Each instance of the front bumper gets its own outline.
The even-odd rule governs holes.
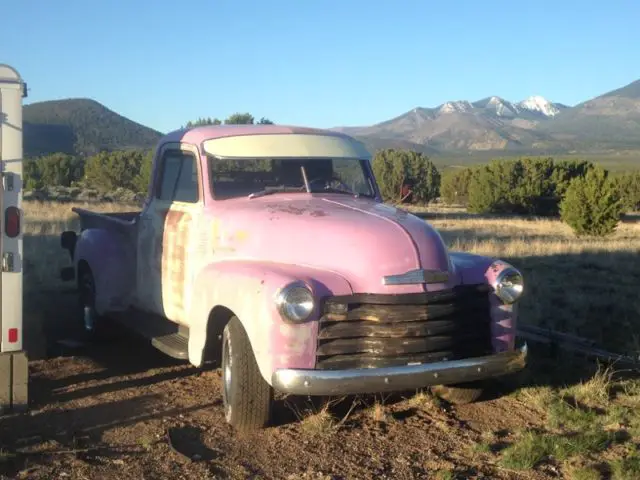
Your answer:
[[[526,343],[513,351],[500,353],[482,357],[405,366],[363,369],[333,370],[277,369],[272,376],[272,387],[280,392],[298,395],[315,395],[324,396],[375,393],[410,390],[437,385],[450,385],[496,377],[519,371],[526,367],[526,362],[528,349]]]

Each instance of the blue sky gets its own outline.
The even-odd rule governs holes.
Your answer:
[[[636,0],[584,1],[567,0],[516,2],[512,1],[354,0],[210,0],[206,1],[96,0],[3,0],[0,9],[0,63],[8,63],[18,69],[31,88],[27,102],[73,97],[89,97],[138,122],[165,132],[199,116],[225,117],[237,111],[268,117],[276,122],[321,127],[371,124],[388,119],[418,106],[432,107],[448,100],[475,100],[495,94],[516,102],[532,94],[572,105],[640,78],[640,2]]]

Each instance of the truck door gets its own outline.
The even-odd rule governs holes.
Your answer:
[[[192,233],[202,207],[203,199],[199,169],[198,150],[191,146],[180,144],[169,144],[161,149],[155,166],[153,191],[147,206],[140,216],[140,228],[138,236],[138,267],[137,290],[139,298],[139,307],[150,312],[160,314],[175,322],[186,323],[186,308],[185,301],[188,297],[189,279],[193,270],[191,250],[193,242],[196,238]]]

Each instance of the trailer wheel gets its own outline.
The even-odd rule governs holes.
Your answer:
[[[234,316],[226,325],[223,332],[222,347],[222,379],[223,401],[226,421],[239,431],[252,431],[266,427],[269,423],[273,398],[273,389],[263,378],[260,372],[248,337],[239,319]]]
[[[84,332],[84,337],[91,341],[98,341],[107,339],[105,324],[105,319],[96,312],[95,305],[96,290],[94,277],[90,268],[86,264],[79,269],[78,281],[79,301],[79,307],[78,320]]]
[[[431,388],[431,391],[440,398],[453,405],[462,405],[475,402],[483,393],[485,389],[485,385],[482,381],[451,385],[438,385]]]

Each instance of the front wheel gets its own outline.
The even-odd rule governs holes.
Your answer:
[[[273,389],[263,378],[260,372],[247,334],[238,318],[234,316],[224,328],[222,343],[222,377],[223,401],[226,421],[239,431],[247,431],[256,430],[266,427],[269,423],[273,398]]]

